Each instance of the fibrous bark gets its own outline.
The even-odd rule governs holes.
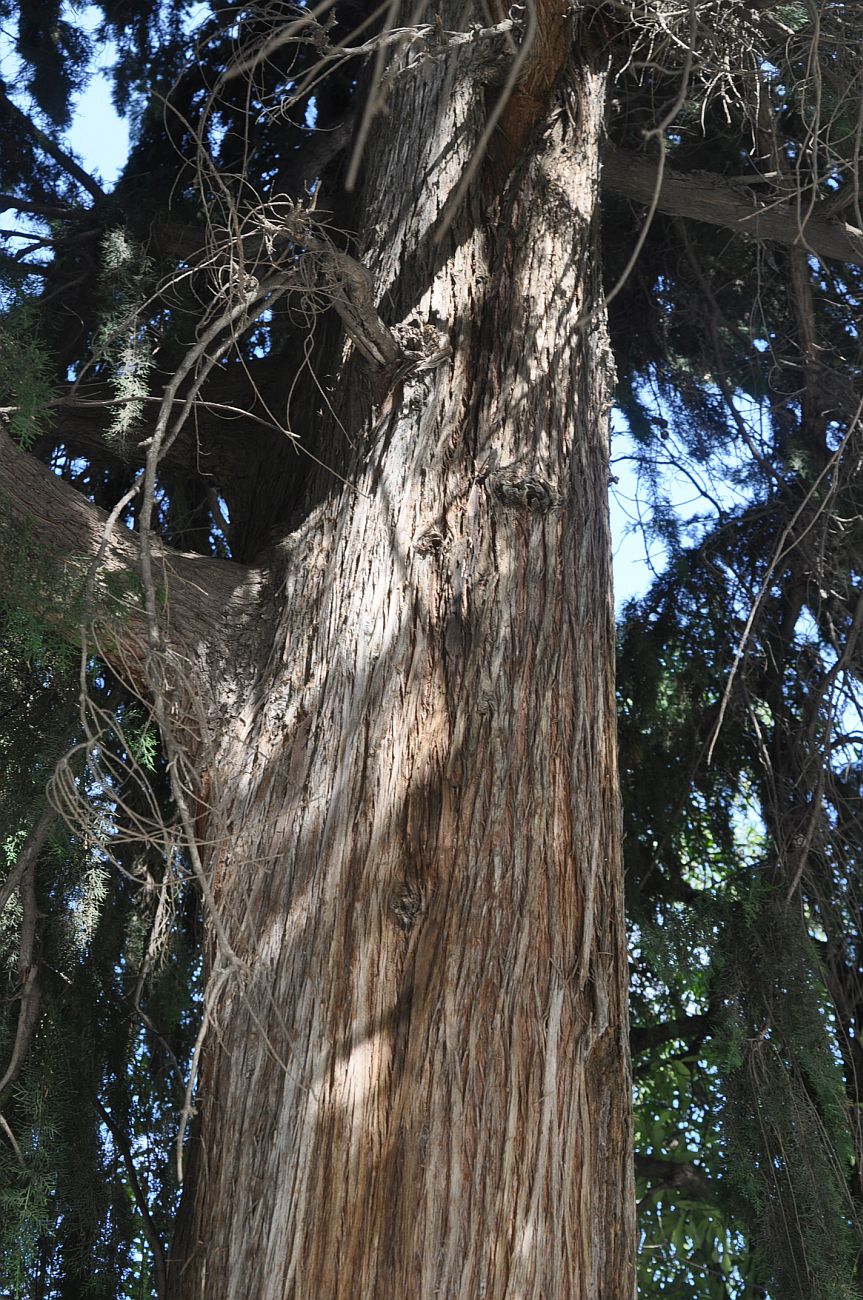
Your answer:
[[[354,441],[343,491],[331,491],[305,536],[287,541],[276,634],[254,693],[238,708],[212,764],[205,845],[232,946],[252,974],[225,997],[203,1069],[194,1195],[174,1260],[175,1295],[286,1297],[625,1297],[633,1293],[625,969],[614,752],[613,639],[607,512],[609,364],[598,300],[595,215],[603,75],[585,67],[561,89],[556,109],[501,197],[478,184],[439,241],[440,219],[483,127],[484,97],[468,79],[447,88],[437,68],[401,82],[382,137],[367,156],[362,253],[391,326],[450,359],[405,377],[375,410],[363,397],[356,356],[341,373],[340,423]]]

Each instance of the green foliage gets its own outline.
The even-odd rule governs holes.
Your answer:
[[[121,227],[107,230],[103,242],[102,317],[96,343],[96,356],[109,362],[112,387],[118,403],[106,431],[108,438],[122,446],[124,442],[140,425],[145,412],[145,399],[149,394],[148,379],[154,365],[153,349],[148,330],[145,301],[152,277],[152,264],[140,248]]]
[[[619,634],[619,735],[632,958],[632,1005],[642,1297],[681,1300],[850,1300],[860,1292],[861,937],[863,809],[859,692],[863,508],[859,436],[861,271],[655,212],[635,270],[611,299],[609,319],[642,525],[665,556],[649,593],[624,611]],[[39,254],[3,257],[0,391],[14,437],[107,510],[131,489],[152,404],[200,333],[228,264],[225,236],[263,194],[303,196],[313,175],[342,230],[358,230],[356,198],[342,193],[344,155],[321,163],[320,142],[338,139],[357,112],[357,64],[312,77],[315,97],[283,108],[285,89],[313,71],[316,47],[274,47],[250,80],[221,78],[228,61],[288,6],[191,5],[184,0],[105,0],[93,43],[68,5],[0,2],[23,68],[17,101],[33,108],[32,131],[0,93],[1,189],[32,207]],[[84,664],[92,712],[79,707],[81,616],[124,617],[142,603],[137,581],[109,574],[86,609],[87,562],[51,566],[30,538],[0,521],[0,843],[6,872],[43,805],[46,782],[64,754],[88,825],[57,831],[37,863],[43,1010],[27,1063],[2,1109],[24,1158],[0,1138],[0,1272],[11,1296],[152,1298],[156,1283],[122,1152],[97,1107],[127,1136],[159,1234],[167,1242],[177,1200],[170,1160],[200,990],[200,921],[181,859],[135,837],[154,807],[169,827],[176,815],[152,717],[95,659]],[[697,10],[697,56],[686,64],[686,6],[581,6],[580,14],[609,20],[600,41],[613,66],[607,130],[612,143],[638,152],[686,83],[689,93],[665,138],[670,167],[725,176],[782,207],[795,184],[800,209],[858,225],[860,16],[850,5],[762,4]],[[195,434],[190,459],[160,469],[155,526],[168,543],[224,555],[214,530],[213,489],[231,515],[231,555],[249,561],[274,529],[293,527],[311,492],[305,468],[241,420],[223,470],[217,453],[230,434]],[[311,427],[331,379],[291,312],[277,308],[215,373],[215,398],[268,424],[284,405],[299,356],[312,379]],[[115,100],[132,118],[133,146],[117,188],[104,198],[85,189],[57,150],[73,96],[110,40]],[[15,894],[0,918],[0,1071],[9,1059],[18,1019],[21,900]],[[615,286],[645,222],[637,205],[603,194],[605,282]],[[343,0],[333,8],[332,40],[344,39],[369,7]],[[106,412],[77,443],[64,396]],[[84,731],[99,706],[98,742]]]
[[[725,1102],[720,1114],[729,1178],[750,1207],[756,1243],[779,1295],[848,1300],[859,1294],[852,1280],[860,1238],[848,1182],[853,1173],[854,1150],[837,1047],[831,1031],[827,991],[816,982],[817,961],[794,913],[773,897],[750,919],[732,913],[716,964],[715,990],[718,1004],[715,1052],[725,1076]]]
[[[126,1133],[157,1229],[166,1242],[178,1197],[170,1154],[177,1108],[182,1101],[182,1081],[176,1063],[187,1059],[193,1022],[189,1016],[197,986],[197,944],[181,923],[162,939],[155,963],[150,948],[157,898],[106,866],[99,853],[69,834],[41,857],[38,876],[43,949],[51,954],[51,965],[42,971],[43,1003],[39,1031],[23,1073],[2,1109],[17,1138],[24,1164],[20,1164],[9,1146],[0,1149],[0,1180],[4,1213],[0,1215],[0,1277],[16,1280],[22,1297],[50,1282],[59,1298],[81,1294],[132,1300],[154,1293],[152,1277],[145,1288],[139,1254],[149,1255],[123,1154],[100,1118],[100,1103]],[[6,1061],[14,1028],[14,972],[2,977],[5,1011],[0,1020],[0,1052]],[[14,929],[2,933],[14,944]]]
[[[26,71],[26,87],[39,107],[54,126],[66,126],[70,120],[69,101],[74,91],[81,87],[86,77],[86,66],[91,51],[90,42],[75,21],[68,21],[59,0],[23,0],[15,5],[4,0],[0,7],[0,15],[7,21],[17,14],[16,49]]]
[[[39,310],[35,302],[22,295],[17,294],[0,321],[0,404],[12,408],[9,417],[9,432],[21,447],[28,450],[49,427],[49,409],[53,395],[52,368],[50,355],[39,335]]]
[[[156,773],[156,763],[159,752],[159,743],[158,732],[150,716],[141,709],[130,708],[125,712],[123,733],[131,758],[151,776]]]
[[[41,1290],[59,1298],[88,1295],[135,1300],[154,1295],[154,1279],[147,1277],[149,1253],[124,1161],[101,1121],[97,1101],[120,1119],[139,1158],[136,1170],[146,1189],[150,1211],[165,1242],[178,1198],[170,1152],[183,1087],[177,1063],[188,1057],[199,971],[195,904],[153,849],[148,855],[124,841],[111,846],[112,865],[93,836],[74,834],[59,826],[39,857],[36,880],[39,912],[41,1015],[24,1069],[0,1107],[16,1138],[23,1164],[8,1143],[0,1144],[0,1277],[23,1299]],[[82,741],[78,695],[80,655],[34,607],[31,599],[5,589],[0,625],[0,880],[13,865],[56,762]],[[147,768],[156,798],[166,802],[164,762],[149,714],[94,661],[87,678],[93,703],[119,711],[117,728],[100,736],[100,758],[120,771],[131,761]],[[0,1074],[9,1062],[17,1028],[20,900],[15,894],[0,917]],[[118,801],[131,813],[143,793],[131,780],[102,801],[100,813],[123,841]],[[72,766],[82,796],[97,796],[81,755]],[[162,896],[179,917],[174,927],[154,926]],[[19,551],[23,582],[33,555],[23,543]],[[122,736],[131,753],[116,750]]]
[[[856,815],[852,781],[834,785],[829,764],[807,747],[819,737],[812,706],[811,626],[801,623],[789,645],[774,636],[781,593],[752,632],[738,690],[726,698],[721,730],[716,727],[741,624],[728,574],[746,575],[751,590],[772,551],[746,532],[764,533],[766,512],[762,508],[720,525],[699,546],[683,549],[644,599],[626,610],[619,641],[620,736],[630,914],[633,921],[632,1007],[636,1082],[637,1148],[641,1159],[642,1295],[807,1297],[860,1296],[856,1270],[861,1244],[860,1210],[853,1193],[859,1152],[853,1139],[856,1077],[834,1001],[837,989],[855,987],[856,930],[842,909],[827,904],[829,889],[842,899],[859,868],[859,847],[831,839],[830,827]],[[819,780],[831,805],[817,836],[819,876],[798,882],[811,903],[787,904],[784,860],[797,841],[808,781]],[[770,668],[783,680],[781,690],[772,683]],[[765,750],[774,760],[765,772]]]

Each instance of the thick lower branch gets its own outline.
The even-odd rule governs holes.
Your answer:
[[[241,483],[254,477],[263,458],[280,439],[287,441],[287,435],[270,420],[247,409],[253,400],[242,393],[237,400],[246,402],[245,409],[238,404],[201,399],[194,404],[194,421],[190,420],[170,446],[159,464],[169,469],[199,476],[219,485]],[[112,394],[103,396],[58,398],[55,404],[58,411],[52,421],[52,432],[33,450],[41,456],[43,446],[53,447],[62,442],[72,453],[100,462],[125,464],[134,468],[142,468],[146,460],[146,441],[150,431],[127,437],[122,442],[108,437],[105,430],[118,404]],[[155,396],[139,399],[148,411],[157,412],[161,399]]]
[[[13,443],[0,423],[0,549],[11,561],[14,547],[40,577],[47,615],[75,640],[81,621],[105,622],[113,612],[109,637],[101,648],[111,661],[113,644],[117,669],[134,673],[147,642],[143,603],[134,596],[141,588],[140,539],[121,524],[108,527],[108,516]],[[254,607],[260,586],[260,573],[236,564],[177,552],[154,539],[153,546],[157,559],[167,642],[182,651],[224,641],[226,630]],[[97,591],[110,598],[92,610],[81,607],[88,571],[95,563],[98,567]]]
[[[0,106],[10,119],[12,124],[27,135],[84,189],[98,202],[107,198],[103,189],[72,157],[44,132],[9,98],[4,89],[0,93]]]
[[[845,223],[808,214],[808,203],[792,199],[770,204],[759,203],[746,188],[702,172],[687,175],[665,168],[657,206],[663,212],[723,227],[755,239],[770,240],[786,245],[800,245],[818,256],[853,263],[863,263],[863,232]],[[602,184],[605,189],[646,205],[652,201],[656,185],[657,165],[655,160],[621,150],[607,143],[603,155]]]

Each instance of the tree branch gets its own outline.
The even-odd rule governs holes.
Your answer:
[[[256,43],[252,53],[242,55],[225,70],[221,79],[223,83],[248,74],[286,45],[306,43],[316,47],[319,57],[310,71],[283,103],[291,104],[300,99],[320,76],[321,70],[328,63],[345,61],[352,58],[364,58],[394,45],[401,50],[419,47],[409,67],[418,66],[430,58],[438,58],[445,52],[508,35],[515,25],[510,17],[485,28],[473,27],[467,31],[451,31],[443,29],[439,19],[435,22],[406,27],[390,27],[361,43],[351,46],[339,42],[333,46],[329,39],[329,25],[318,22],[314,12],[300,15],[293,23],[281,27],[266,41]]]
[[[656,1157],[635,1154],[635,1168],[636,1176],[649,1179],[654,1188],[661,1187],[675,1190],[711,1204],[721,1204],[722,1198],[716,1183],[694,1165]]]
[[[107,196],[102,188],[79,164],[29,118],[4,92],[0,92],[0,98],[15,123],[36,141],[41,149],[47,154],[97,201],[104,200]]]
[[[39,964],[35,957],[37,920],[39,916],[35,891],[35,868],[38,857],[55,817],[53,810],[46,810],[27,837],[16,864],[0,891],[0,911],[16,888],[20,889],[22,912],[19,942],[18,973],[21,989],[17,1028],[10,1061],[0,1081],[0,1106],[21,1072],[38,1019],[40,999],[39,976]]]
[[[14,444],[0,424],[0,545],[9,547],[9,535],[31,539],[59,576],[81,577],[88,563],[98,560],[100,578],[127,590],[142,583],[140,537],[120,525],[108,528],[108,515]],[[261,572],[234,563],[177,552],[154,539],[153,554],[160,584],[170,599],[164,602],[165,641],[182,649],[224,640],[225,632],[255,609],[261,585]],[[110,627],[116,655],[112,665],[135,675],[146,653],[147,637],[143,605],[126,601],[122,621]],[[56,619],[62,623],[63,603],[57,600]],[[110,647],[104,646],[105,656],[112,660]],[[77,629],[63,626],[72,638]]]
[[[751,1221],[753,1207],[729,1183],[727,1179],[711,1177],[695,1164],[656,1156],[636,1153],[634,1159],[636,1177],[647,1179],[650,1185],[644,1198],[654,1196],[663,1189],[677,1192],[682,1196],[697,1200],[736,1217],[743,1223]],[[698,1158],[695,1152],[687,1152],[692,1158]]]
[[[666,166],[656,207],[663,212],[719,226],[750,237],[805,248],[818,256],[863,265],[863,232],[843,222],[808,214],[793,198],[767,204],[758,201],[748,188],[728,181],[718,175],[702,172],[686,174],[672,171]],[[644,156],[626,152],[607,142],[604,152],[601,181],[605,189],[642,204],[649,204],[653,199],[657,174],[657,162]]]
[[[703,1038],[712,1028],[712,1020],[710,1014],[700,1014],[642,1026],[633,1026],[630,1030],[630,1039],[631,1053],[635,1055],[664,1043],[678,1039],[690,1043],[693,1038]]]
[[[195,473],[218,485],[232,484],[253,478],[258,469],[262,455],[272,455],[272,439],[288,441],[291,435],[269,419],[253,410],[254,396],[241,393],[233,403],[200,398],[193,403],[195,420],[188,423],[161,460],[162,465],[188,473]],[[120,462],[135,468],[143,467],[146,459],[146,443],[149,433],[127,436],[120,442],[108,438],[104,430],[122,400],[113,395],[101,397],[59,397],[50,404],[60,412],[52,429],[34,450],[41,456],[43,448],[63,443],[76,453],[108,462]],[[153,396],[130,399],[147,406],[158,405],[161,399]],[[14,412],[11,408],[0,408],[0,415]],[[259,429],[270,437],[260,438]]]
[[[36,201],[26,199],[7,193],[0,193],[0,212],[11,210],[30,213],[45,217],[66,218],[73,214],[74,210],[64,206],[44,204]]]
[[[146,1196],[139,1180],[130,1145],[126,1133],[102,1104],[98,1097],[94,1097],[93,1102],[96,1110],[110,1132],[124,1163],[132,1193],[143,1222],[144,1231],[153,1254],[156,1289],[159,1300],[163,1300],[167,1293],[167,1279],[165,1253],[157,1228],[151,1214]]]
[[[0,912],[1,914],[9,899],[19,886],[21,879],[38,856],[54,818],[53,812],[47,810],[27,837],[15,863],[6,879],[0,887]]]

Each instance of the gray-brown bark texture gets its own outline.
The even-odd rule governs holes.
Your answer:
[[[609,364],[601,316],[579,329],[578,316],[597,307],[596,206],[603,76],[587,68],[570,78],[503,198],[479,185],[438,245],[433,233],[484,123],[485,97],[475,84],[434,68],[404,81],[366,161],[363,259],[374,273],[382,313],[393,325],[417,319],[447,337],[453,356],[433,370],[407,377],[372,416],[361,398],[358,367],[347,361],[340,417],[356,444],[348,486],[331,494],[284,549],[271,659],[227,730],[211,774],[211,868],[234,946],[253,974],[224,999],[203,1068],[195,1201],[181,1294],[196,1298],[378,1297],[625,1297],[633,1293],[625,969],[614,745],[613,640],[607,513]]]
[[[190,1173],[168,1290],[184,1300],[381,1300],[385,1297],[509,1300],[626,1300],[635,1293],[625,954],[614,741],[613,634],[607,506],[610,363],[599,298],[596,214],[604,77],[578,49],[562,68],[572,36],[542,3],[540,53],[558,64],[530,74],[471,189],[438,240],[442,215],[471,159],[490,104],[474,77],[433,63],[399,80],[366,145],[358,256],[373,274],[379,312],[398,337],[439,358],[369,395],[368,364],[347,344],[335,380],[332,450],[345,480],[321,479],[299,528],[276,547],[273,571],[245,578],[248,599],[262,599],[259,619],[218,635],[218,652],[206,659],[190,630],[186,661],[220,665],[199,691],[212,720],[197,814],[201,853],[229,941],[247,971],[227,980],[205,1048]],[[182,610],[166,616],[167,633],[182,639]]]

